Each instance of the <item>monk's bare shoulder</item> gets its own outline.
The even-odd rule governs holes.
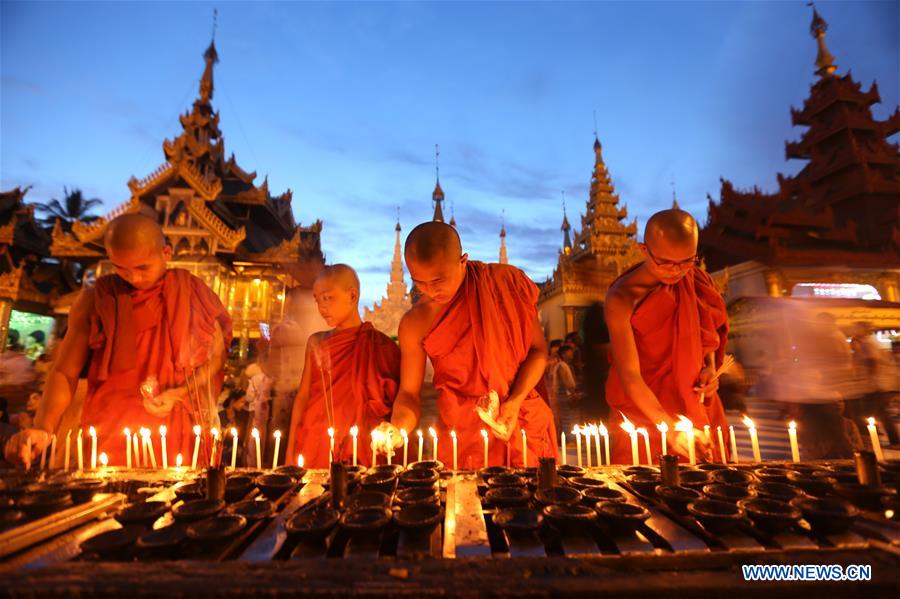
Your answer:
[[[427,298],[423,298],[404,314],[398,328],[398,336],[402,338],[408,338],[411,340],[422,340],[430,328],[436,314],[436,310],[437,306]]]
[[[644,285],[638,282],[636,275],[639,271],[636,269],[624,275],[615,281],[610,287],[606,296],[605,306],[607,314],[622,315],[628,315],[632,313],[636,305],[648,292],[648,288]]]
[[[69,314],[69,328],[88,328],[90,321],[90,317],[94,310],[95,298],[95,293],[93,288],[83,288],[74,301]]]

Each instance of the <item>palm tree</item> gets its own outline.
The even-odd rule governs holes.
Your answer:
[[[46,216],[37,220],[42,226],[52,227],[59,218],[64,230],[70,231],[73,223],[79,221],[90,222],[101,217],[92,213],[92,209],[103,204],[99,198],[84,199],[81,189],[74,188],[71,192],[64,186],[64,198],[62,202],[56,199],[51,199],[48,203],[35,204],[35,209]]]

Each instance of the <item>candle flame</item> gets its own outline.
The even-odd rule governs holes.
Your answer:
[[[91,437],[95,437],[96,435],[96,431],[94,427],[95,426],[90,426],[89,429],[89,434]]]
[[[333,439],[334,437],[335,431],[333,427],[328,427],[327,432],[328,436]]]
[[[747,427],[751,429],[755,428],[755,426],[754,421],[747,416],[745,415],[742,420],[742,423]]]
[[[277,439],[281,438],[282,434],[280,430],[276,430],[273,434],[273,436]]]
[[[623,421],[620,426],[624,430],[630,434],[635,434],[636,430],[634,426],[622,412],[620,411]]]
[[[130,438],[131,434],[130,428],[126,427],[123,430],[124,435]]]
[[[420,439],[421,438],[423,437],[423,433],[421,429],[417,430],[417,435]]]
[[[98,459],[100,463],[103,467],[107,466],[109,461],[108,458],[107,454],[105,452],[101,452],[98,457]]]
[[[350,433],[352,437],[357,437],[358,433],[358,427],[359,426],[355,425],[350,428]]]
[[[400,431],[401,436],[404,440],[405,442],[408,438],[408,435],[406,430],[401,428]]]
[[[487,430],[485,429],[481,429],[480,432],[481,436],[486,440],[488,435]]]
[[[644,427],[640,427],[636,429],[639,434],[648,439],[649,439],[649,435],[648,430]]]
[[[675,430],[681,432],[687,432],[693,430],[693,425],[691,421],[682,415],[678,415],[679,421],[675,425]]]
[[[598,428],[598,433],[604,437],[608,437],[608,430],[602,422],[601,422]]]
[[[451,438],[456,439],[456,434],[455,430],[451,430],[450,434]]]
[[[429,427],[428,431],[430,436],[434,438],[435,437],[437,436],[436,431],[433,427]]]
[[[867,419],[869,427],[870,426],[874,426],[876,421],[874,417],[870,417]]]
[[[789,429],[792,430],[796,430],[797,426],[795,421],[791,421],[789,424]]]
[[[233,437],[237,437],[238,433],[237,429],[235,427],[231,427],[230,430],[230,432]]]
[[[572,434],[576,435],[580,435],[581,433],[581,429],[579,425],[575,425],[572,430]]]
[[[212,428],[211,430],[211,434],[214,439],[214,440],[218,441],[219,437],[219,432],[217,428]]]
[[[251,432],[251,436],[255,439],[259,439],[260,436],[259,431],[257,428],[253,428]]]
[[[160,436],[166,436],[167,432],[167,428],[165,425],[161,425],[159,428],[159,432]]]
[[[194,425],[193,430],[194,434],[197,436],[199,436],[200,435],[202,430],[200,426],[201,425]]]
[[[304,467],[305,462],[304,458],[302,454],[298,454],[297,463],[297,464],[300,468]]]
[[[176,467],[181,467],[183,463],[183,458],[181,453],[178,453],[176,457]]]
[[[662,433],[668,432],[668,427],[667,423],[663,421],[656,425],[657,430]]]
[[[149,438],[150,436],[150,432],[149,428],[141,427],[140,432],[141,437],[145,438]]]

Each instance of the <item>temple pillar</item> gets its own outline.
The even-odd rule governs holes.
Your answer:
[[[9,329],[9,321],[12,309],[12,301],[7,299],[2,299],[0,302],[0,339],[2,339],[2,347],[0,347],[1,352],[6,345],[6,341]]]
[[[778,271],[770,270],[764,273],[768,295],[775,298],[782,297],[782,279],[780,274]]]
[[[900,295],[898,292],[898,276],[891,274],[887,274],[879,277],[876,283],[876,286],[879,294],[884,301],[897,302]]]
[[[576,308],[573,306],[563,306],[562,310],[563,309],[565,317],[565,336],[576,330],[575,321]]]

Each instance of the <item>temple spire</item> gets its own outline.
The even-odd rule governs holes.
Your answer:
[[[438,144],[435,144],[435,158],[436,184],[433,193],[432,198],[434,206],[434,210],[433,221],[444,222],[443,212],[441,203],[444,201],[444,194],[439,181],[439,148]]]
[[[501,220],[500,239],[499,262],[502,264],[508,264],[508,257],[507,250],[505,242],[506,235],[505,226],[505,209],[503,212],[503,216]]]
[[[455,228],[456,226],[455,215],[454,204],[454,203],[451,199],[451,218],[449,222],[450,226]]]
[[[674,176],[673,176],[671,181],[672,193],[672,209],[680,209],[680,205],[678,203],[676,195],[676,190]]]
[[[818,13],[812,2],[808,4],[813,7],[813,16],[810,28],[811,35],[817,40],[818,50],[815,66],[817,67],[816,73],[823,78],[831,75],[836,71],[837,66],[834,62],[834,58],[827,48],[825,41],[825,34],[828,27],[827,23]]]
[[[565,191],[562,191],[562,205],[564,216],[561,227],[564,234],[563,247],[563,251],[567,254],[571,252],[572,246],[570,233],[571,227],[567,218],[565,202]]]
[[[213,98],[214,87],[213,82],[213,65],[218,62],[218,57],[215,45],[215,35],[217,23],[217,9],[214,9],[214,18],[212,38],[209,46],[203,54],[206,64],[200,83],[200,98],[202,102],[207,103]]]
[[[404,295],[406,290],[403,278],[404,276],[403,269],[400,234],[401,236],[401,226],[399,220],[399,206],[397,221],[395,228],[395,244],[393,257],[391,267],[391,274],[390,276],[391,286],[389,286],[389,296],[392,289],[402,289]]]

